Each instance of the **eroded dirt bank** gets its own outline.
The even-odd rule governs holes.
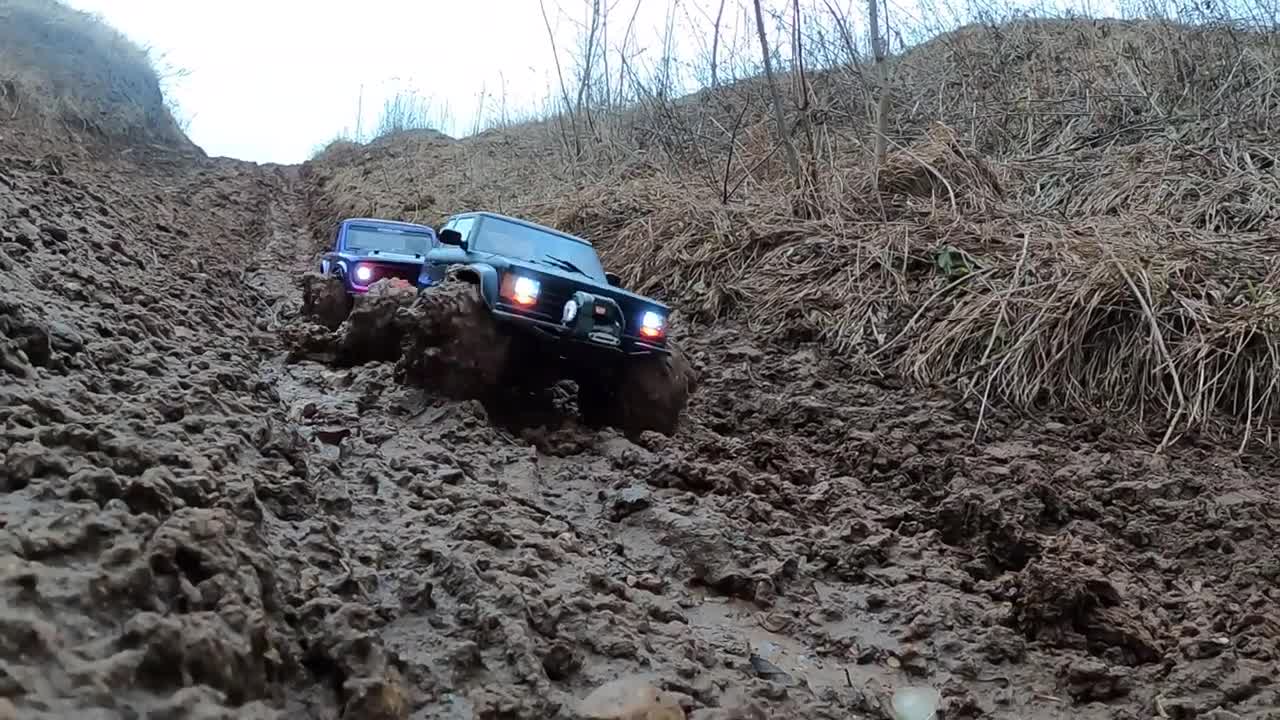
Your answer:
[[[1273,466],[1205,446],[1152,457],[1151,444],[1073,418],[997,427],[993,442],[970,445],[971,413],[953,403],[851,378],[810,348],[765,348],[732,326],[685,343],[702,376],[681,434],[633,443],[610,431],[587,432],[566,419],[532,431],[500,428],[476,402],[446,402],[394,382],[390,362],[339,370],[313,361],[289,362],[279,332],[301,305],[295,278],[310,262],[303,188],[295,170],[216,160],[58,167],[28,158],[0,158],[0,357],[3,481],[0,503],[0,691],[21,717],[572,718],[577,698],[621,672],[650,672],[697,717],[883,717],[882,690],[911,683],[941,688],[947,717],[1200,717],[1269,717],[1277,697],[1277,477]]]

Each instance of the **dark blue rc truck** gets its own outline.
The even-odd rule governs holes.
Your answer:
[[[605,270],[590,241],[528,221],[490,212],[467,212],[451,216],[437,232],[425,226],[366,219],[345,220],[335,234],[334,249],[321,260],[325,274],[340,274],[349,296],[362,294],[381,278],[398,278],[418,286],[416,305],[447,316],[449,329],[434,332],[435,347],[406,347],[402,355],[420,384],[457,384],[459,375],[472,387],[539,389],[567,379],[577,384],[577,407],[586,425],[611,425],[631,435],[648,429],[669,435],[675,432],[695,378],[691,368],[669,339],[669,306],[623,288],[618,276]]]
[[[584,421],[593,425],[610,424],[629,433],[652,430],[669,435],[675,432],[693,382],[692,370],[668,337],[670,308],[661,302],[624,289],[618,276],[605,270],[590,241],[535,223],[491,212],[466,212],[449,217],[438,232],[438,245],[427,252],[418,283],[425,295],[450,281],[470,284],[476,314],[490,324],[506,352],[501,382],[543,387],[562,379],[572,379],[578,387],[577,403]]]

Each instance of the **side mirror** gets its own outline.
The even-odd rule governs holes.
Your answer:
[[[466,245],[464,239],[458,231],[453,229],[444,229],[439,232],[438,237],[441,243],[456,246],[465,249]]]
[[[609,285],[616,287],[622,287],[622,281],[620,277],[616,274],[611,272],[606,272],[605,277]]]

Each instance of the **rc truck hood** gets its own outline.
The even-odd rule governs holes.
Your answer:
[[[591,277],[566,270],[553,265],[508,258],[501,258],[510,268],[557,278],[572,284],[585,291],[614,299],[625,307],[634,307],[638,305],[647,305],[666,314],[670,312],[670,307],[652,298],[610,285]],[[493,258],[497,266],[498,255]]]

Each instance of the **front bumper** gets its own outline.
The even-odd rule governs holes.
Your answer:
[[[651,344],[637,337],[623,335],[617,345],[597,341],[576,334],[568,327],[563,324],[549,321],[518,312],[495,307],[490,310],[495,318],[508,327],[524,331],[542,342],[585,352],[596,352],[608,354],[628,356],[644,356],[670,353],[666,346]]]

